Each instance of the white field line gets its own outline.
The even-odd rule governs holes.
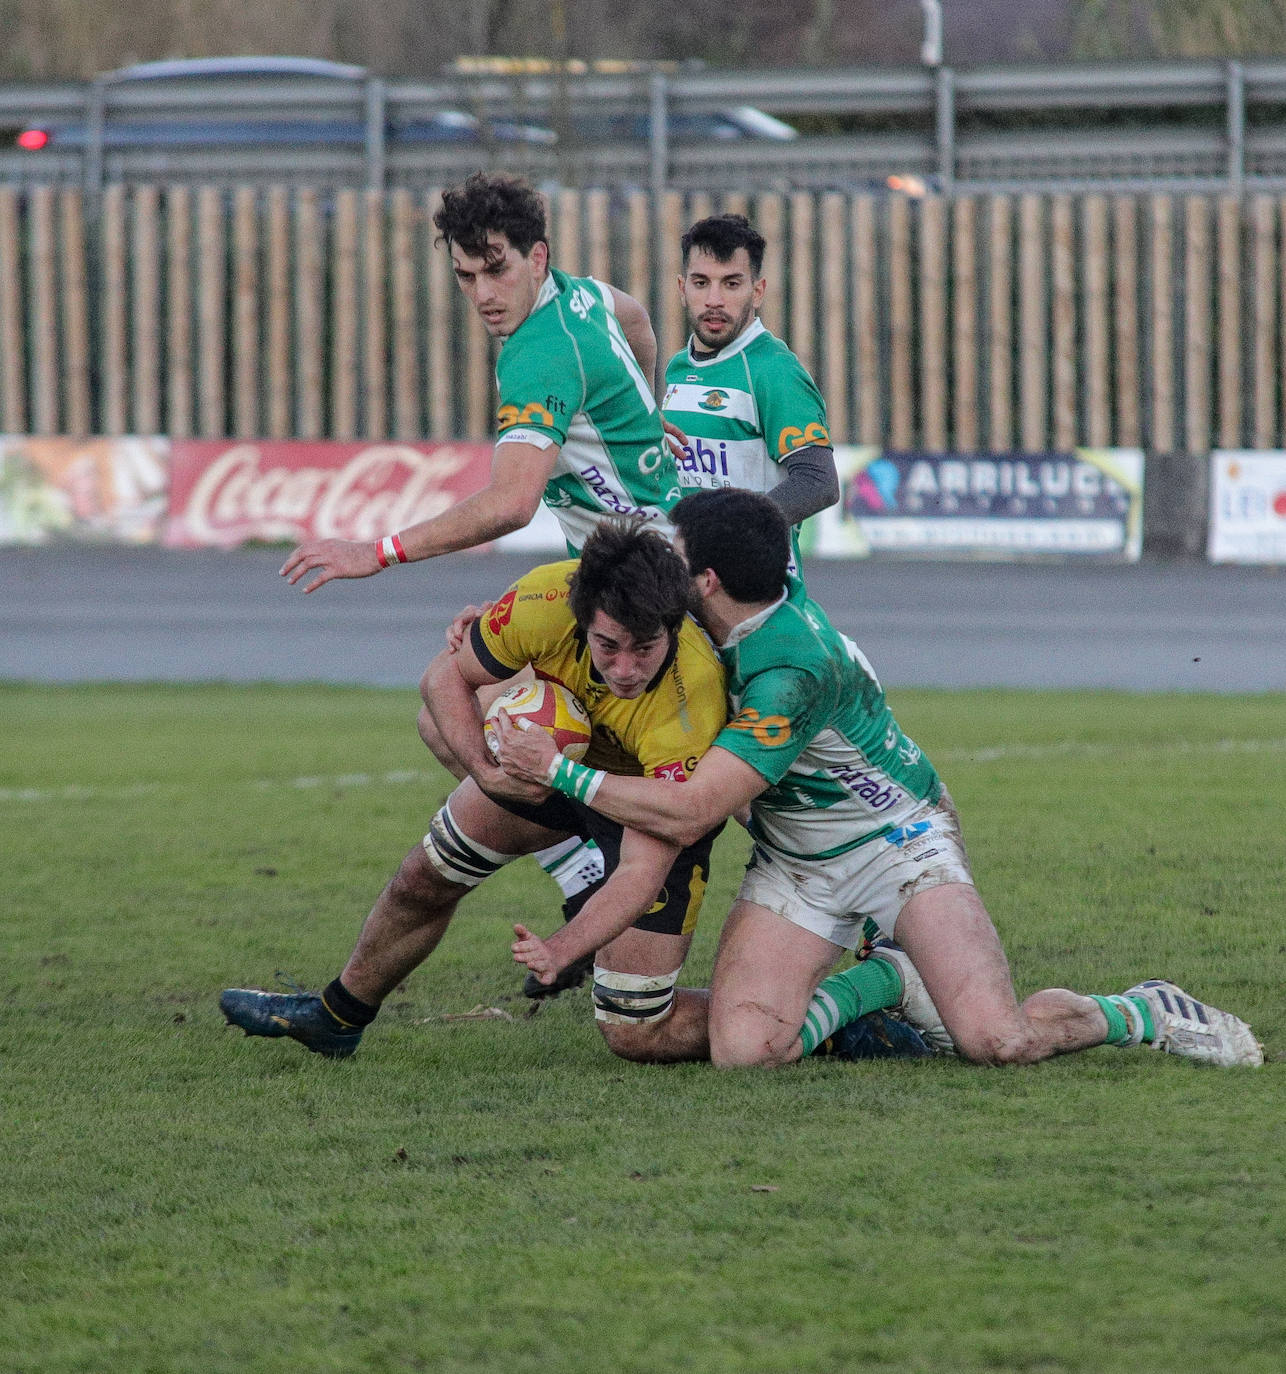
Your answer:
[[[1014,744],[936,749],[933,753],[934,762],[956,765],[1063,757],[1110,758],[1213,754],[1236,755],[1286,751],[1286,738],[1269,739],[1163,740],[1125,744],[1071,741],[1042,744]],[[120,787],[73,784],[52,789],[0,787],[0,804],[44,804],[68,801],[115,801],[163,795],[180,795],[188,791],[188,784],[176,783],[143,783]],[[425,770],[400,770],[387,772],[249,779],[227,787],[247,787],[261,791],[306,791],[321,788],[355,789],[443,780],[438,773]]]
[[[108,787],[74,784],[52,789],[26,788],[0,788],[0,803],[46,803],[50,802],[116,800],[183,794],[189,790],[187,783],[144,783],[121,787]],[[262,791],[337,788],[349,789],[424,782],[440,776],[425,770],[400,770],[381,773],[357,773],[329,776],[302,776],[286,779],[260,778],[227,784],[228,787],[246,787]],[[209,784],[203,784],[203,790],[210,791]]]

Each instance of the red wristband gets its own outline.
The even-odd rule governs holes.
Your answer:
[[[394,563],[406,563],[408,559],[398,535],[392,534],[376,542],[375,547],[377,558],[381,568],[388,568]]]

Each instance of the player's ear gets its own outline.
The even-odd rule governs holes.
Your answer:
[[[766,293],[766,278],[760,277],[755,281],[752,291],[752,306],[757,310],[761,305],[763,299]]]
[[[537,272],[543,273],[548,266],[549,258],[549,245],[543,240],[538,240],[532,247],[529,256],[529,260]]]
[[[708,597],[721,588],[721,583],[717,574],[711,567],[692,574],[694,586],[703,598]]]

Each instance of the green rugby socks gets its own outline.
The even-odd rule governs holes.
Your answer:
[[[866,959],[845,970],[831,975],[821,982],[808,1006],[800,1033],[804,1056],[812,1054],[840,1028],[867,1013],[895,1006],[901,997],[903,989],[900,975],[892,963],[883,959]]]
[[[1108,1026],[1105,1044],[1128,1047],[1155,1039],[1155,1027],[1145,999],[1120,995],[1099,996],[1090,995],[1104,1013]]]

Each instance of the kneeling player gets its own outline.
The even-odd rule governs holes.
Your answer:
[[[252,1035],[293,1037],[311,1050],[334,1058],[351,1055],[385,997],[435,949],[463,896],[512,858],[544,849],[569,834],[596,839],[606,858],[606,876],[573,900],[572,919],[547,942],[562,969],[595,951],[593,1001],[600,1028],[614,1052],[628,1058],[661,1061],[707,1057],[706,992],[675,986],[698,916],[717,825],[685,847],[618,825],[572,800],[509,778],[490,756],[483,739],[477,689],[512,676],[530,664],[538,676],[560,682],[584,702],[594,728],[587,762],[606,771],[682,780],[725,723],[723,670],[707,639],[688,614],[690,581],[685,564],[661,537],[634,524],[605,524],[588,539],[581,559],[545,565],[522,578],[476,623],[458,653],[443,652],[429,668],[427,697],[440,733],[469,772],[434,818],[423,841],[412,848],[369,914],[345,969],[319,996],[227,989],[219,1001],[228,1020]],[[520,944],[530,933],[517,927]]]

